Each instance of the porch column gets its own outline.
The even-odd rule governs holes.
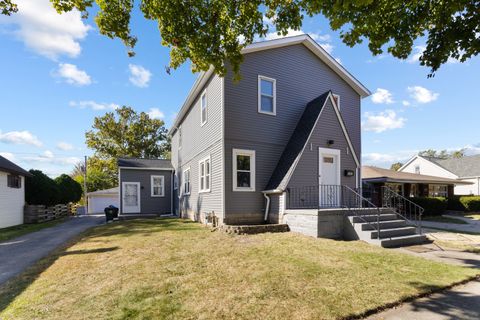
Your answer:
[[[447,193],[447,197],[449,198],[454,196],[454,185],[448,185]]]
[[[409,197],[411,190],[411,184],[409,183],[405,183],[404,185],[403,192],[403,196],[407,198]]]

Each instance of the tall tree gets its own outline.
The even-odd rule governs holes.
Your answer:
[[[219,0],[161,1],[151,0],[138,0],[140,9],[146,19],[156,21],[162,38],[162,44],[170,48],[170,68],[176,68],[188,60],[193,61],[193,71],[208,70],[212,64],[218,74],[224,75],[226,62],[230,63],[237,76],[242,57],[240,51],[244,45],[253,42],[256,36],[265,36],[270,26],[264,22],[268,17],[279,34],[286,35],[290,29],[300,30],[304,15],[313,16],[321,14],[329,19],[332,30],[340,30],[340,36],[345,44],[353,46],[367,39],[369,48],[374,55],[380,54],[386,49],[391,55],[404,60],[411,52],[415,40],[421,37],[426,37],[426,48],[420,56],[420,63],[431,68],[431,75],[450,58],[458,59],[463,62],[472,56],[477,55],[480,49],[479,29],[480,13],[480,0],[413,0],[409,1],[397,0],[256,0],[241,1]],[[137,39],[131,32],[131,15],[136,0],[50,0],[59,13],[78,9],[87,19],[89,8],[97,4],[95,21],[100,32],[108,37],[121,39],[128,48],[131,56]],[[15,12],[14,0],[0,0],[0,7],[5,15]]]
[[[393,163],[390,168],[391,170],[398,171],[403,165],[403,163],[397,162],[395,163]]]
[[[436,158],[440,159],[459,158],[465,156],[465,149],[463,148],[458,150],[450,152],[446,150],[442,150],[438,151],[433,149],[424,150],[419,152],[418,155],[426,157]]]

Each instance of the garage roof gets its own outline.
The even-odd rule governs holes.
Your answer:
[[[161,159],[139,158],[119,158],[117,162],[120,168],[127,168],[150,169],[157,169],[174,170],[170,159]]]
[[[370,166],[362,166],[362,180],[365,182],[387,182],[410,183],[425,183],[448,184],[454,184],[461,185],[471,184],[471,183],[459,180],[433,176],[417,174],[413,173],[402,172],[381,168]]]

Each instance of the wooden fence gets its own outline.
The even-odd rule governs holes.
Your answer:
[[[26,205],[24,208],[24,223],[40,223],[68,216],[75,215],[79,205],[69,203],[71,204],[60,204],[53,206],[47,207],[43,205]]]

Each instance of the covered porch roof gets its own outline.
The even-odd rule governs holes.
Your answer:
[[[381,168],[370,166],[362,166],[362,182],[379,183],[403,183],[426,184],[436,184],[459,185],[467,185],[472,183],[459,180],[433,176],[412,173],[402,172]]]

